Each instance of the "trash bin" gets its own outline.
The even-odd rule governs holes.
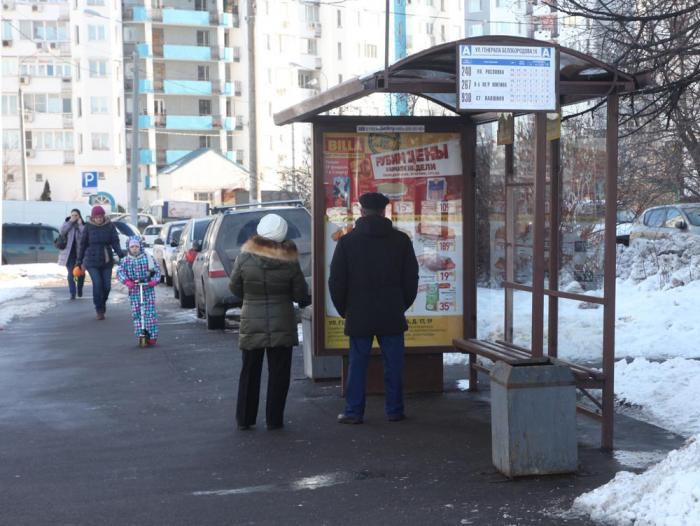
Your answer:
[[[312,307],[307,307],[301,310],[302,334],[302,346],[304,361],[304,370],[305,376],[314,380],[318,380],[337,379],[341,377],[342,363],[342,358],[339,356],[315,356],[313,350]]]
[[[576,400],[575,383],[573,375],[569,368],[558,364],[553,360],[544,358],[528,360],[513,364],[498,361],[491,372],[491,404],[492,458],[495,467],[507,477],[565,473],[577,471]]]

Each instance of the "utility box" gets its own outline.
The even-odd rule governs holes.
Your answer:
[[[576,424],[576,397],[574,376],[568,367],[557,365],[554,360],[543,358],[513,363],[497,362],[491,373],[491,405],[492,457],[495,468],[508,477],[568,473],[576,471],[578,466]]]
[[[304,362],[304,375],[313,380],[324,380],[337,379],[341,377],[342,365],[342,358],[339,356],[315,356],[313,351],[312,308],[308,307],[301,310],[302,334],[302,346]]]

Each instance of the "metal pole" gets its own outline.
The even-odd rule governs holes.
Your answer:
[[[385,32],[385,58],[384,81],[384,90],[388,92],[389,80],[389,39],[390,17],[390,0],[386,0]]]
[[[248,65],[248,102],[249,148],[249,198],[250,202],[258,202],[257,133],[256,90],[255,36],[255,24],[256,4],[255,0],[247,0],[247,41],[248,47],[247,51]]]
[[[534,202],[533,241],[532,309],[532,357],[543,357],[544,321],[544,314],[545,228],[546,163],[546,112],[535,112],[535,169]]]
[[[560,154],[560,139],[551,142],[550,149],[551,154],[550,165],[550,216],[549,283],[549,290],[559,290],[560,246],[561,200]],[[548,356],[558,357],[558,313],[559,299],[555,296],[549,296],[548,305]]]
[[[24,125],[25,114],[23,96],[21,85],[18,89],[19,120],[19,124],[21,164],[23,183],[23,196],[25,201],[29,200],[29,183],[27,169],[27,160],[26,145]]]
[[[139,72],[138,53],[134,50],[133,57],[133,88],[132,111],[132,129],[131,152],[131,171],[130,186],[129,209],[131,221],[133,225],[138,226],[138,196],[139,174],[139,155],[140,151],[139,144],[139,85],[140,77]]]
[[[601,447],[608,450],[613,448],[614,430],[614,372],[615,350],[615,305],[616,283],[616,222],[618,162],[618,123],[619,101],[617,94],[608,95],[607,116],[606,147],[607,166],[606,170],[604,256],[604,297],[605,301],[603,315],[603,370],[604,380],[602,398],[602,414]]]

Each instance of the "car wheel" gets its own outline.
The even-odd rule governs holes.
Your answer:
[[[172,276],[169,275],[165,266],[164,268],[165,284],[168,286],[172,286],[173,282],[172,281]]]
[[[195,297],[193,296],[188,296],[183,293],[184,292],[179,292],[179,303],[181,308],[191,308],[195,307]]]
[[[207,328],[210,330],[221,330],[225,328],[225,315],[217,316],[211,315],[207,310],[206,314]]]
[[[179,299],[180,296],[178,284],[175,277],[172,279],[173,285],[173,295],[175,299]]]

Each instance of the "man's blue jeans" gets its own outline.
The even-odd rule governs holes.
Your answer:
[[[385,411],[387,416],[396,416],[404,414],[402,379],[402,375],[404,364],[404,333],[397,335],[377,336],[378,341],[382,352],[384,365]],[[365,408],[366,396],[365,396],[367,372],[372,344],[374,337],[350,337],[349,360],[349,367],[346,388],[346,402],[345,415],[363,417]]]
[[[113,265],[106,265],[101,267],[89,267],[87,270],[91,278],[92,282],[93,301],[96,311],[104,314],[106,310],[106,304],[111,288],[111,281]]]

